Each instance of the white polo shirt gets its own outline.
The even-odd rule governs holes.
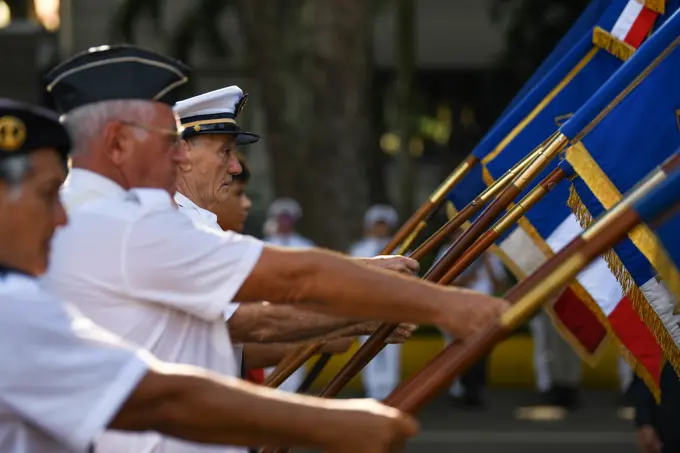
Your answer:
[[[215,231],[223,231],[219,224],[216,214],[200,207],[183,194],[176,192],[174,196],[175,203],[177,204],[180,212],[184,214],[195,223]],[[243,345],[239,344],[233,344],[236,366],[240,377],[240,372],[243,360]],[[228,304],[227,308],[224,313],[224,318],[226,322],[234,315],[239,306],[237,302],[233,302]]]
[[[136,387],[148,369],[147,361],[152,360],[149,354],[123,344],[120,339],[96,326],[90,321],[40,288],[35,279],[22,274],[0,272],[0,413],[0,450],[4,453],[51,453],[86,452],[97,437],[103,432]]]
[[[263,245],[261,241],[230,232],[213,231],[196,225],[178,211],[168,193],[157,189],[135,189],[125,192],[110,186],[103,190],[109,192],[99,199],[91,199],[79,206],[69,201],[83,198],[69,192],[80,190],[94,192],[91,187],[100,176],[81,170],[73,174],[64,190],[64,198],[69,214],[69,224],[57,232],[52,243],[50,267],[44,279],[45,287],[64,300],[72,302],[97,324],[150,351],[160,359],[169,362],[196,365],[226,375],[237,376],[238,372],[223,313],[259,259]],[[97,453],[134,453],[243,452],[242,448],[206,447],[162,437],[156,434],[130,434],[106,433],[97,444]]]

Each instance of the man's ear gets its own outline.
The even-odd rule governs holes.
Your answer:
[[[121,164],[125,159],[126,142],[132,138],[127,134],[125,129],[120,122],[115,121],[107,124],[104,129],[102,135],[104,139],[105,146],[104,151],[106,155],[110,158],[113,163],[117,164]]]
[[[184,172],[189,172],[192,168],[192,159],[191,146],[188,141],[182,139],[179,146],[183,147],[187,157],[183,163],[179,164],[180,170]]]

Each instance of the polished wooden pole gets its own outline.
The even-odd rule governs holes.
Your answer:
[[[498,321],[465,342],[454,341],[420,371],[398,387],[384,402],[389,405],[415,415],[430,401],[448,386],[450,382],[517,327],[530,318],[540,308],[544,301],[560,291],[589,263],[624,238],[629,231],[641,222],[641,218],[633,207],[642,197],[654,195],[653,189],[666,179],[670,171],[677,172],[680,162],[676,155],[642,183],[628,196],[549,260],[539,269],[508,292],[505,297],[514,304]],[[665,204],[667,208],[680,209],[680,193],[674,193],[673,198]]]
[[[556,132],[530,165],[507,186],[487,207],[469,228],[460,235],[447,251],[446,258],[441,260],[432,269],[432,281],[439,281],[451,267],[465,252],[496,220],[502,213],[524,190],[529,184],[568,144],[568,138],[561,133]]]
[[[385,342],[399,325],[384,323],[363,343],[357,351],[317,396],[330,398],[335,396],[386,346]],[[479,210],[494,194],[499,192],[519,175],[530,167],[541,155],[544,149],[539,148],[528,155],[512,168],[501,178],[454,218],[447,223],[449,232],[455,232],[457,228],[450,227],[458,221],[460,226],[474,214],[474,209]],[[435,281],[433,277],[433,270],[439,269],[439,265],[443,260],[447,260],[447,256],[451,248],[422,278],[427,281]],[[428,248],[422,246],[410,256],[418,261],[425,256]],[[427,241],[438,246],[446,237],[441,231],[435,234],[437,243],[431,239]],[[465,220],[456,220],[460,216]]]
[[[479,161],[477,157],[471,154],[463,161],[429,197],[421,206],[402,226],[381,251],[379,255],[389,255],[399,247],[396,255],[404,255],[415,241],[420,233],[427,227],[428,223],[445,201],[447,195]],[[265,381],[264,385],[270,387],[277,387],[322,348],[323,342],[313,342],[309,344],[302,345],[284,357]],[[317,375],[323,370],[322,366]]]
[[[451,283],[492,245],[522,217],[532,207],[561,182],[567,179],[567,174],[561,167],[557,167],[537,185],[520,201],[516,204],[494,225],[477,239],[453,265],[449,270],[438,282],[440,285],[447,285]]]

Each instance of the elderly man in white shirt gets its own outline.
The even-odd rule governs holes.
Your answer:
[[[70,224],[59,230],[52,243],[51,265],[44,283],[51,292],[77,304],[86,316],[124,338],[150,350],[163,360],[199,366],[233,376],[239,375],[223,315],[231,301],[290,304],[331,315],[420,324],[435,324],[464,339],[495,320],[508,306],[505,301],[475,293],[423,283],[413,278],[368,267],[333,253],[317,249],[301,251],[269,247],[252,237],[200,227],[178,211],[172,197],[176,190],[177,166],[187,162],[186,150],[179,146],[175,117],[172,110],[174,89],[187,81],[186,73],[176,62],[130,45],[92,49],[65,62],[47,74],[48,86],[74,138],[73,167],[90,176],[89,184],[103,178],[120,187],[103,198],[69,208]],[[225,448],[206,448],[151,434],[134,435],[107,433],[97,441],[98,452],[226,452]],[[259,418],[282,416],[261,412]]]
[[[98,327],[40,287],[36,279],[47,267],[49,249],[47,245],[56,228],[66,223],[66,215],[59,197],[59,188],[64,180],[70,140],[67,132],[53,112],[12,101],[0,99],[0,223],[0,359],[4,367],[0,377],[0,449],[5,453],[59,453],[91,451],[92,442],[107,429],[130,431],[156,431],[190,441],[217,444],[251,444],[256,442],[314,447],[329,451],[384,450],[415,432],[414,423],[396,411],[365,402],[331,402],[323,407],[310,398],[289,398],[236,380],[208,374],[205,370],[160,362],[144,351],[122,343],[118,337]],[[304,420],[287,417],[259,417],[253,407],[271,414],[288,414],[290,410],[322,424],[318,429],[310,430]],[[364,435],[375,438],[374,430],[379,430],[382,440],[371,445],[344,435],[343,419],[350,431],[364,429]],[[368,430],[357,418],[373,428]]]
[[[227,200],[232,175],[242,172],[235,150],[240,147],[260,141],[258,136],[239,127],[236,120],[247,100],[247,96],[238,86],[230,86],[193,97],[176,103],[174,109],[183,127],[182,138],[188,154],[187,161],[179,165],[178,190],[174,197],[180,211],[198,224],[217,231],[221,231],[215,212],[216,207]],[[277,306],[266,303],[240,305],[232,302],[225,314],[235,347],[237,363],[241,363],[242,343],[299,341],[313,339],[326,339],[370,333],[378,326],[375,322],[358,321],[302,311],[290,306]],[[291,228],[266,237],[263,241],[275,245],[299,248],[312,248],[314,244],[293,231],[292,224],[301,216],[301,208],[293,199],[277,199],[269,208],[269,219],[290,216]],[[295,391],[304,378],[304,368],[300,368],[278,387],[283,390]],[[390,265],[398,269],[403,263],[417,266],[415,262],[382,259],[366,261],[375,265]],[[391,342],[402,342],[410,332],[405,326],[400,333],[391,338]]]

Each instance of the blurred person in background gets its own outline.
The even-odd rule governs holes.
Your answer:
[[[286,247],[305,249],[314,247],[316,245],[310,240],[298,233],[296,229],[296,224],[302,216],[302,210],[298,202],[291,198],[280,198],[273,201],[268,210],[265,225],[265,231],[264,242],[274,245]],[[291,392],[295,392],[300,386],[304,380],[306,375],[306,369],[301,367],[279,386],[280,389]],[[274,367],[266,368],[265,374],[273,373]]]
[[[349,251],[349,255],[355,257],[369,257],[378,256],[391,238],[398,221],[398,214],[392,206],[385,204],[377,204],[370,207],[365,213],[363,226],[364,232],[363,238],[352,246]],[[362,373],[362,380],[366,396],[379,400],[385,399],[396,387],[399,383],[401,370],[401,344],[389,344],[372,361],[367,364]],[[365,342],[369,337],[362,335],[361,342]]]
[[[508,287],[510,281],[506,269],[498,258],[490,252],[486,252],[478,258],[455,279],[452,285],[469,289],[491,295],[501,293]],[[449,389],[449,395],[455,405],[459,405],[465,408],[483,408],[485,404],[484,397],[488,356],[484,356],[472,366],[458,379],[453,382]],[[462,234],[462,230],[458,230],[449,244],[443,246],[438,254],[437,259],[441,258],[450,245]],[[444,339],[447,345],[453,341],[453,337],[443,332]]]

